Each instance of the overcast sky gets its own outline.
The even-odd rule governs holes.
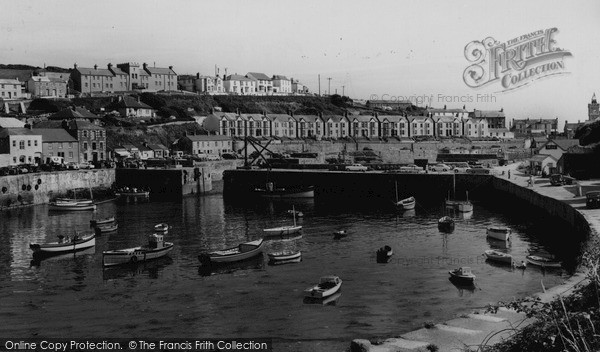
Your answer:
[[[129,0],[123,1],[36,1],[2,1],[3,18],[0,24],[0,62],[71,67],[76,63],[83,67],[130,61],[165,67],[172,65],[178,74],[214,74],[216,65],[222,74],[256,72],[285,75],[302,81],[314,92],[318,92],[318,75],[321,74],[321,93],[327,93],[330,78],[331,92],[345,93],[353,98],[367,99],[373,95],[392,97],[434,97],[421,105],[493,109],[503,108],[509,118],[557,118],[572,122],[587,120],[587,106],[594,92],[600,93],[600,1],[448,1],[444,0],[386,1],[267,1]],[[533,31],[558,28],[554,38],[556,46],[572,52],[572,56],[564,59],[566,74],[540,79],[520,89],[503,93],[499,83],[476,89],[470,88],[463,82],[463,72],[470,64],[463,55],[468,42],[492,37],[501,43]],[[492,94],[491,102],[477,101],[478,95]]]

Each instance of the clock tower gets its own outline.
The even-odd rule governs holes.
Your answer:
[[[589,120],[595,120],[599,118],[600,118],[600,104],[598,104],[596,98],[595,93],[594,93],[590,104],[588,104],[588,112]]]

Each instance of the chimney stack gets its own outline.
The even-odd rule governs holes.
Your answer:
[[[77,63],[74,63],[74,69],[77,69],[78,66]]]
[[[107,66],[110,71],[112,68],[112,63],[108,63],[108,64]]]
[[[95,71],[96,69],[97,71],[98,66],[96,63],[94,66]]]
[[[171,71],[173,68],[172,64],[171,66],[168,67]]]
[[[197,79],[201,78],[200,77],[199,71],[196,76]]]
[[[142,65],[144,70],[148,69],[147,68],[147,63],[143,63],[143,65]]]

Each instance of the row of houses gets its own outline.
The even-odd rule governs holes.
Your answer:
[[[470,138],[489,137],[496,137],[507,140],[515,136],[505,128],[490,128],[487,119],[463,117],[453,115],[443,116],[430,114],[427,116],[381,115],[376,114],[368,115],[297,115],[292,113],[286,114],[252,114],[213,112],[203,121],[206,128],[223,136],[236,137],[256,137],[295,138],[336,139],[349,137],[358,138],[407,138],[423,136],[438,137],[466,137]]]
[[[103,161],[107,159],[106,146],[106,133],[105,129],[84,119],[75,119],[59,121],[46,121],[40,125],[32,126],[26,125],[18,120],[10,118],[2,118],[0,122],[0,167],[11,166],[23,164],[38,164],[46,162],[49,157],[62,157],[65,162],[82,163]]]
[[[280,95],[303,94],[309,94],[309,89],[297,80],[281,75],[277,75],[269,76],[263,73],[257,72],[249,72],[245,75],[238,75],[238,74],[219,76],[203,76],[198,73],[195,75],[183,75],[178,78],[179,87],[181,90],[198,93],[215,94],[259,95]]]

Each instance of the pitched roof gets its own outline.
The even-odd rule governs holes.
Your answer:
[[[561,149],[565,151],[567,151],[570,147],[579,145],[579,140],[577,139],[551,139],[549,140],[540,147],[542,148],[551,142],[555,144]]]
[[[145,69],[148,73],[152,74],[171,75],[178,75],[170,68],[164,68],[150,67],[146,66]]]
[[[266,80],[270,81],[271,79],[270,77],[263,73],[253,72],[248,72],[246,76],[250,76],[247,78],[252,78],[258,80]]]
[[[161,144],[148,144],[148,148],[150,148],[152,150],[167,150],[169,149],[165,146]]]
[[[228,81],[234,80],[241,81],[253,81],[253,79],[241,75],[235,74],[227,76],[225,80]]]
[[[39,133],[35,132],[34,131],[27,128],[3,128],[5,129],[0,129],[0,138],[3,138],[12,135],[40,135]]]
[[[19,120],[15,118],[6,117],[2,117],[1,119],[0,117],[0,128],[23,128],[25,124]]]
[[[73,119],[75,120],[71,120],[67,121],[67,125],[70,129],[81,130],[79,129],[94,130],[103,130],[105,129],[101,127],[89,122],[85,120],[81,120]]]
[[[286,76],[280,75],[274,75],[272,79],[273,80],[289,80]]]
[[[42,142],[76,142],[78,141],[65,130],[61,128],[37,128],[33,130],[42,136]]]
[[[224,141],[231,140],[231,137],[219,135],[188,135],[184,137],[186,137],[192,141]]]
[[[61,128],[62,124],[62,121],[60,120],[44,120],[46,121],[41,121],[37,123],[36,122],[33,126],[34,129],[51,128]]]
[[[368,115],[355,115],[351,117],[349,117],[349,119],[351,122],[355,120],[357,120],[361,122],[368,122],[372,120],[378,120],[374,117],[376,116]]]
[[[92,68],[78,67],[74,70],[79,72],[82,75],[107,76],[114,76],[112,72],[109,69],[105,68]]]
[[[289,122],[290,119],[295,120],[291,115],[285,114],[268,114],[267,116],[271,121],[284,122]]]
[[[22,82],[16,79],[0,79],[0,84],[15,84],[20,85]]]
[[[406,120],[406,117],[402,115],[381,115],[377,116],[378,120],[383,121],[387,119],[388,121],[396,123],[401,121],[402,120]]]
[[[528,160],[532,161],[541,162],[547,158],[551,158],[556,161],[558,160],[553,156],[551,155],[542,154],[538,154],[533,156]]]
[[[323,115],[323,120],[328,121],[331,119],[333,123],[338,123],[345,119],[345,117],[340,115],[325,115],[324,117]]]
[[[128,96],[123,96],[121,100],[117,103],[117,107],[122,108],[146,109],[153,109],[153,108],[146,104],[137,100],[132,97]]]
[[[53,120],[64,119],[96,119],[101,118],[82,107],[68,107],[50,116],[49,119]]]
[[[296,115],[294,116],[297,121],[304,120],[308,122],[316,122],[319,118],[319,116],[315,115]]]

